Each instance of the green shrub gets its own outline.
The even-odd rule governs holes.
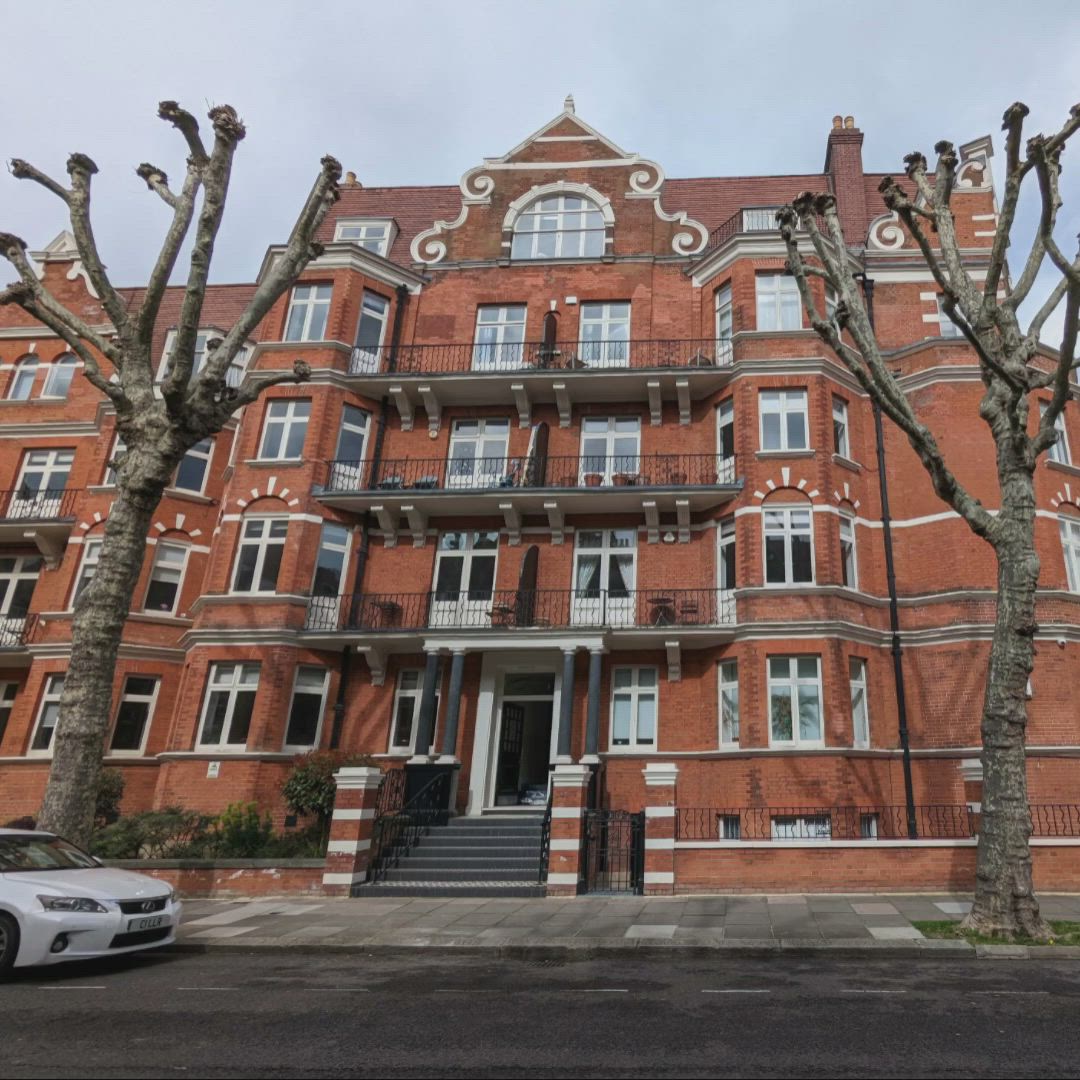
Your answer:
[[[317,750],[297,757],[282,789],[282,794],[290,811],[302,815],[315,815],[317,826],[325,840],[328,833],[336,791],[333,775],[341,767],[377,766],[377,762],[368,755],[346,753],[341,751]]]
[[[95,830],[99,830],[116,822],[120,816],[120,805],[125,787],[124,775],[118,770],[106,768],[101,771],[96,795],[94,825]]]
[[[270,814],[260,815],[257,803],[230,804],[212,824],[205,838],[206,853],[211,857],[226,858],[261,858],[274,834]]]
[[[117,859],[197,857],[201,853],[211,818],[196,812],[175,806],[122,817],[94,834],[91,841],[91,852],[100,858]]]

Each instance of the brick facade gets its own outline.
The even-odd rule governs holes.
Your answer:
[[[317,728],[304,739],[398,763],[415,756],[426,657],[440,656],[432,747],[460,763],[456,809],[469,813],[511,801],[556,763],[563,698],[569,694],[569,762],[600,766],[592,791],[602,805],[636,811],[651,805],[642,770],[653,760],[677,762],[680,806],[900,806],[904,800],[873,412],[866,395],[799,317],[788,329],[765,322],[764,278],[784,273],[783,245],[760,212],[811,188],[836,192],[849,241],[865,246],[879,334],[895,371],[962,481],[991,508],[996,502],[993,445],[977,410],[982,388],[972,352],[939,321],[933,283],[916,249],[880,205],[877,175],[863,171],[860,130],[837,117],[820,174],[678,180],[587,126],[570,109],[509,154],[467,171],[458,187],[366,188],[352,179],[322,230],[326,253],[303,273],[302,285],[328,286],[325,329],[312,340],[289,340],[290,297],[282,298],[252,335],[247,371],[281,371],[301,356],[314,370],[310,384],[275,388],[218,435],[199,490],[177,484],[161,500],[118,664],[114,718],[127,680],[154,680],[153,709],[135,745],[106,756],[126,776],[125,811],[176,804],[210,812],[253,799],[284,821],[279,787],[299,746],[286,741],[298,675],[323,682]],[[48,767],[48,747],[34,749],[51,677],[63,674],[74,591],[114,495],[105,478],[113,444],[114,414],[77,371],[65,398],[43,396],[61,344],[11,305],[0,312],[0,560],[26,559],[36,579],[28,605],[3,601],[0,682],[14,685],[0,730],[0,821],[37,811]],[[906,439],[889,424],[884,435],[916,803],[960,805],[976,801],[960,767],[978,756],[979,718],[996,585],[993,555],[938,499]],[[1070,695],[1080,670],[1080,583],[1068,579],[1058,521],[1080,515],[1080,471],[1066,461],[1040,463],[1036,479],[1041,586],[1029,732],[1032,801],[1075,802],[1080,724]],[[514,246],[535,198],[583,200],[597,247],[586,255],[525,258]],[[991,244],[994,208],[989,139],[962,147],[956,228],[974,263]],[[778,746],[767,672],[776,657],[815,659],[807,739]],[[779,506],[810,519],[812,581],[767,582],[765,522]],[[277,575],[263,592],[237,589],[239,550],[249,524],[266,518],[285,523]],[[48,287],[94,325],[106,320],[64,235],[37,257]],[[25,511],[27,454],[71,450],[64,504]],[[773,450],[764,445],[763,393],[799,391],[807,437]],[[163,544],[186,554],[173,611],[145,610],[156,554]],[[268,453],[268,430],[287,403],[308,411],[300,453]],[[212,286],[202,323],[227,330],[255,285]],[[718,680],[728,663],[737,664],[739,738],[722,743]],[[597,420],[634,428],[632,451],[612,440],[599,458],[582,443]],[[452,652],[464,650],[455,745],[444,745]],[[386,248],[373,252],[337,231],[359,221],[390,223]],[[859,740],[852,708],[851,661],[864,664],[869,732]],[[501,344],[483,346],[477,309],[514,309]],[[840,526],[852,525],[858,578],[845,584]],[[157,332],[161,360],[180,300],[171,290]],[[209,680],[246,666],[258,682],[224,691]],[[720,546],[730,527],[735,538],[734,581],[722,581]],[[676,877],[698,882],[698,853],[676,853]],[[732,410],[734,462],[722,452],[717,418]],[[645,739],[655,715],[652,743],[612,738],[626,714]],[[595,333],[597,305],[627,305],[628,328],[615,315]],[[1080,451],[1080,413],[1071,401],[1064,412],[1068,441]],[[846,407],[847,447],[836,453],[833,407]],[[471,557],[453,549],[497,533],[496,547]],[[471,444],[463,423],[487,422],[489,441]],[[345,418],[361,416],[363,445],[342,435]],[[775,872],[757,857],[749,877],[765,886]],[[718,330],[717,304],[730,294],[730,330]],[[250,705],[248,726],[230,741],[231,719]],[[329,525],[341,526],[337,554],[322,548]],[[616,685],[616,669],[637,669],[630,692]],[[601,658],[590,710],[590,649]],[[599,716],[597,754],[589,754],[589,718]],[[597,533],[608,538],[598,561],[585,549]],[[215,707],[224,733],[208,738]],[[498,461],[463,466],[471,453]],[[563,655],[576,650],[568,685]],[[673,863],[668,848],[647,858]]]

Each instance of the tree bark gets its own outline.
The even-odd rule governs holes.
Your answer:
[[[1011,938],[1020,935],[1042,941],[1051,935],[1034,892],[1030,846],[1031,824],[1027,788],[1025,741],[1027,718],[1027,688],[1034,661],[1034,635],[1037,629],[1035,606],[1040,563],[1034,544],[1034,484],[1031,470],[1015,463],[1001,468],[1003,502],[999,520],[1003,530],[995,545],[998,563],[998,598],[981,727],[983,778],[974,903],[964,925],[983,934]]]
[[[92,830],[96,793],[112,715],[112,691],[122,634],[145,557],[150,523],[175,464],[155,454],[129,450],[124,470],[118,470],[118,496],[109,513],[98,565],[93,578],[77,600],[72,623],[71,650],[52,748],[53,760],[37,826],[86,846]]]

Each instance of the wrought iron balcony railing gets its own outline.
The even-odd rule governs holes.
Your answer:
[[[714,367],[729,365],[733,359],[731,338],[703,338],[699,339],[627,339],[547,344],[539,342],[415,344],[352,349],[348,373],[355,375],[521,372],[532,370],[560,371]]]
[[[7,650],[24,648],[30,639],[36,626],[38,617],[35,613],[21,616],[5,615],[0,617],[0,649]]]
[[[79,493],[77,489],[63,488],[48,488],[35,491],[24,487],[13,491],[0,491],[0,504],[3,508],[0,520],[55,520],[73,517],[76,499]]]
[[[439,491],[534,488],[668,487],[734,485],[737,481],[735,456],[728,457],[706,454],[620,454],[515,458],[500,456],[472,458],[386,458],[375,467],[371,461],[336,460],[325,463],[322,489],[327,493],[370,491]]]
[[[907,808],[903,806],[848,806],[816,807],[775,806],[771,807],[695,808],[677,808],[676,839],[683,840],[805,841],[860,840],[905,840],[909,838]],[[915,806],[916,834],[920,839],[965,839],[977,836],[979,815],[964,803]],[[1039,837],[1080,837],[1080,804],[1035,804],[1030,807],[1033,835]]]
[[[435,591],[416,593],[351,594],[310,597],[305,629],[315,632],[340,631],[386,632],[439,628],[468,629],[520,629],[586,627],[623,628],[678,627],[710,627],[730,625],[735,622],[735,602],[730,592],[711,588],[687,589],[606,590],[594,589],[564,590],[503,590],[450,593]]]

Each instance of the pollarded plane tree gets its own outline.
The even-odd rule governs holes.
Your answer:
[[[91,224],[91,185],[98,168],[86,154],[74,153],[67,159],[68,187],[22,159],[10,161],[12,175],[38,184],[65,203],[80,259],[110,324],[106,330],[91,325],[63,304],[40,282],[21,238],[0,232],[0,251],[15,267],[19,279],[0,293],[0,304],[16,304],[64,340],[82,361],[85,378],[110,401],[125,450],[115,457],[116,497],[107,518],[97,571],[74,605],[69,660],[54,740],[52,763],[38,824],[78,842],[88,840],[109,718],[115,662],[145,552],[151,517],[184,454],[198,442],[219,432],[232,415],[274,384],[301,382],[311,377],[307,365],[297,360],[290,372],[247,376],[238,387],[227,385],[229,368],[261,320],[322,248],[314,239],[321,221],[339,196],[340,163],[327,155],[284,247],[228,333],[209,342],[200,370],[195,369],[196,344],[216,237],[223,217],[236,148],[247,132],[235,109],[226,105],[211,108],[212,145],[205,144],[197,119],[173,101],[161,102],[157,114],[182,134],[188,153],[182,184],[172,187],[164,169],[143,162],[135,171],[171,212],[171,220],[139,304],[127,302],[109,278]],[[170,361],[163,383],[157,388],[152,344],[162,302],[182,248],[193,228],[191,252]]]
[[[1055,426],[1069,397],[1080,306],[1080,257],[1067,258],[1054,236],[1060,208],[1061,153],[1080,125],[1080,104],[1054,135],[1034,135],[1022,146],[1026,106],[1017,102],[1004,113],[1006,171],[998,224],[988,263],[975,274],[963,261],[951,207],[959,162],[952,142],[938,142],[934,170],[918,151],[904,158],[908,185],[886,176],[879,188],[887,208],[895,213],[920,250],[941,295],[941,306],[976,353],[984,388],[978,412],[988,426],[996,448],[999,506],[990,510],[960,482],[938,442],[890,371],[887,352],[877,340],[863,282],[861,252],[846,242],[833,195],[806,192],[776,214],[792,271],[813,329],[849,369],[874,403],[901,429],[928,473],[935,491],[995,553],[998,576],[997,608],[981,720],[983,783],[974,904],[965,925],[980,932],[1043,939],[1050,935],[1033,889],[1026,767],[1027,684],[1033,665],[1039,559],[1036,551],[1034,471],[1039,458],[1058,438]],[[1016,280],[1010,284],[1007,259],[1022,189],[1034,179],[1042,204],[1034,238]],[[1048,258],[1056,270],[1054,287],[1024,327],[1018,313]],[[1064,301],[1064,332],[1057,352],[1039,341],[1045,324]],[[818,310],[810,278],[825,278],[838,300],[832,319]],[[1051,392],[1040,418],[1037,400]]]

